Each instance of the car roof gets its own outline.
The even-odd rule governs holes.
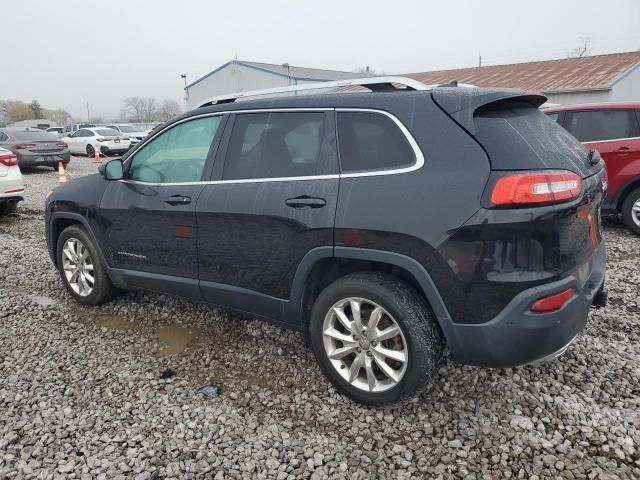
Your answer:
[[[573,105],[568,105],[545,108],[543,112],[548,113],[567,111],[584,110],[600,110],[623,109],[640,109],[640,102],[602,102],[600,103],[579,104]]]

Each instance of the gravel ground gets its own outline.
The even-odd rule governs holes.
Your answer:
[[[301,335],[183,300],[147,293],[128,293],[97,309],[82,308],[70,300],[50,263],[44,242],[42,206],[46,193],[56,184],[55,172],[24,172],[28,195],[18,214],[0,221],[0,284],[4,286],[0,302],[0,478],[316,478],[578,478],[640,478],[640,299],[640,242],[614,221],[608,221],[605,230],[609,251],[610,306],[591,313],[588,326],[577,342],[559,361],[541,366],[494,370],[462,366],[447,358],[434,385],[419,398],[398,408],[380,410],[361,407],[340,396],[323,378]],[[78,176],[96,171],[90,160],[75,157],[67,169]],[[198,393],[200,387],[213,382],[223,390],[220,398],[210,399]],[[161,372],[170,367],[176,375],[162,380]]]

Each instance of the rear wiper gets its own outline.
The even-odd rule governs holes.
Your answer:
[[[588,154],[587,159],[590,165],[593,166],[597,165],[600,161],[601,157],[598,151],[596,150],[591,149]]]

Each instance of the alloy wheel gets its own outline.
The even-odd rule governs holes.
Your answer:
[[[323,324],[323,345],[330,362],[342,378],[358,389],[369,392],[384,392],[396,386],[403,378],[407,368],[409,352],[406,340],[398,323],[383,307],[370,300],[357,297],[349,297],[334,304],[325,317]]]
[[[84,297],[90,295],[94,288],[95,279],[94,278],[94,265],[88,250],[86,246],[79,240],[75,238],[68,238],[64,244],[62,251],[62,263],[65,279],[73,291],[77,294]]]
[[[632,207],[631,216],[632,219],[635,224],[639,227],[640,227],[640,197],[634,204]]]

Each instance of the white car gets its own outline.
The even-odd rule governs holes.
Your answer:
[[[80,129],[64,139],[67,144],[71,154],[81,155],[94,156],[96,150],[105,155],[121,155],[128,151],[131,146],[131,142],[127,136],[121,135],[118,131],[105,127],[98,127],[94,128],[86,128]]]
[[[148,132],[134,125],[128,124],[112,124],[107,126],[107,128],[110,128],[119,132],[123,135],[128,137],[133,145],[137,144],[148,136]]]
[[[0,147],[0,216],[6,215],[15,211],[17,207],[18,202],[23,200],[24,186],[20,169],[18,164],[16,155],[10,151]]]

